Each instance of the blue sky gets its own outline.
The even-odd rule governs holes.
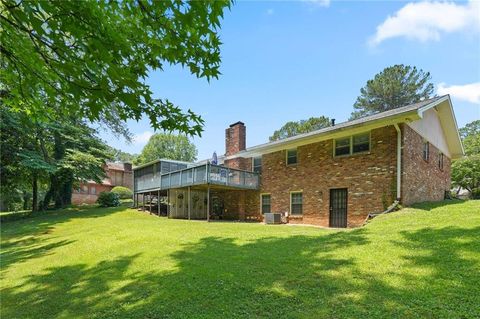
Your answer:
[[[360,89],[367,81],[384,68],[396,64],[409,64],[430,72],[440,94],[451,93],[459,127],[480,117],[480,3],[467,2],[443,3],[422,2],[334,1],[323,0],[308,2],[237,2],[225,15],[220,33],[223,44],[221,49],[222,61],[220,78],[209,83],[204,79],[197,79],[186,70],[179,67],[168,68],[163,72],[152,72],[148,81],[156,97],[167,98],[185,109],[190,108],[205,119],[205,127],[201,138],[197,137],[193,139],[199,151],[199,159],[209,158],[213,152],[224,154],[224,130],[230,124],[240,120],[247,125],[247,147],[266,142],[273,131],[288,121],[323,115],[336,119],[337,123],[347,120]],[[131,153],[139,153],[153,132],[147,120],[127,122],[130,130],[138,137],[130,144],[105,132],[101,135],[110,145]]]

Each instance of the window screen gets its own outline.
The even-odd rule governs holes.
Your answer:
[[[257,173],[261,173],[262,167],[262,158],[260,157],[257,157],[253,158],[253,171]]]
[[[297,149],[290,149],[292,150],[287,150],[287,165],[297,164]]]
[[[335,140],[335,156],[347,155],[350,154],[350,141],[351,141],[350,137],[346,137],[348,138],[344,138]]]
[[[301,215],[303,212],[303,198],[302,193],[291,193],[291,214],[294,215]]]
[[[369,151],[370,147],[370,135],[371,134],[367,133],[366,134],[362,134],[356,135],[353,136],[353,153],[356,153]]]
[[[269,194],[262,194],[261,197],[261,210],[262,214],[269,213],[271,212],[271,195]]]

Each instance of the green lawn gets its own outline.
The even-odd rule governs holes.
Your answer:
[[[281,318],[480,318],[480,201],[452,201],[441,204],[429,204],[376,218],[366,227],[350,230],[332,230],[307,227],[273,226],[243,223],[211,223],[160,218],[125,208],[68,210],[2,224],[1,233],[1,318],[253,318],[258,317]]]

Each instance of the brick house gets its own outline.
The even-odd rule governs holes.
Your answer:
[[[72,199],[72,204],[91,204],[95,203],[100,192],[109,192],[116,186],[124,186],[133,189],[133,177],[132,164],[128,163],[117,163],[109,162],[104,166],[106,177],[101,183],[97,183],[94,181],[88,181],[84,183],[81,183],[79,187],[73,190]]]
[[[219,165],[208,163],[192,163],[176,171],[165,172],[155,166],[162,166],[161,161],[150,163],[139,171],[134,167],[136,204],[140,206],[153,198],[164,197],[168,203],[168,216],[174,218],[261,220],[264,213],[275,212],[286,214],[289,223],[301,223],[335,227],[354,227],[362,224],[368,214],[382,212],[397,199],[404,205],[425,201],[438,201],[444,199],[445,193],[450,190],[450,174],[451,160],[464,155],[450,98],[447,95],[355,120],[342,123],[308,133],[247,148],[246,143],[246,128],[243,122],[232,123],[225,133],[225,155],[220,158]]]

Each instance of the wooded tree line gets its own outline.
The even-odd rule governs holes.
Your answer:
[[[80,1],[2,0],[0,15],[2,38],[0,45],[1,60],[0,104],[1,120],[1,194],[2,207],[23,203],[23,208],[44,209],[52,203],[55,208],[70,204],[72,189],[80,182],[88,179],[101,181],[105,160],[111,158],[129,158],[127,154],[110,149],[98,137],[97,131],[91,127],[99,125],[130,141],[131,136],[125,120],[146,117],[154,130],[175,131],[185,135],[200,135],[203,128],[203,119],[190,110],[184,110],[167,99],[155,97],[145,80],[151,70],[161,71],[164,65],[180,65],[188,70],[196,77],[209,80],[218,78],[220,63],[220,40],[217,34],[224,11],[230,7],[231,1],[146,1],[140,0]]]
[[[97,137],[97,132],[88,125],[86,121],[74,117],[38,122],[22,112],[15,112],[4,106],[0,106],[1,132],[1,193],[3,210],[19,209],[18,203],[22,203],[24,209],[38,210],[47,208],[51,201],[56,208],[71,204],[72,191],[81,181],[92,180],[100,182],[104,175],[103,166],[106,160],[112,156],[104,142]]]

